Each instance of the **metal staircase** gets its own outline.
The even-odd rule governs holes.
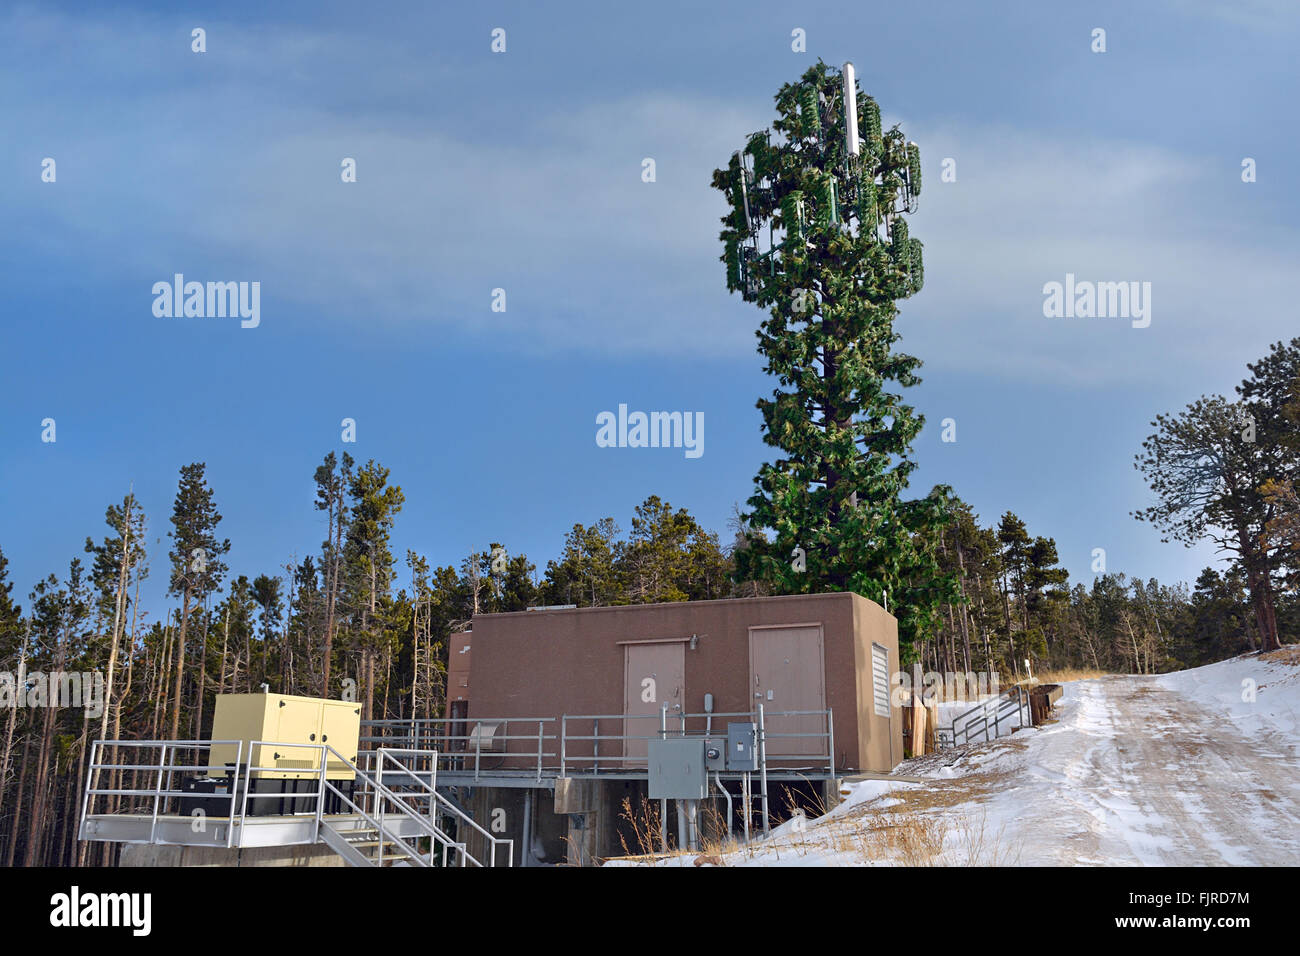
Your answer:
[[[437,751],[382,747],[363,755],[370,758],[367,768],[359,767],[329,748],[332,753],[355,772],[355,786],[351,797],[327,780],[324,788],[337,797],[354,814],[341,820],[320,820],[319,838],[352,866],[496,866],[501,858],[507,866],[513,866],[513,841],[494,836],[436,790]],[[448,821],[460,832],[477,835],[482,843],[481,858],[470,853],[466,840],[456,840],[440,824]]]
[[[382,855],[377,852],[381,847],[379,828],[366,823],[347,825],[342,823],[323,822],[319,834],[320,842],[326,844],[350,866],[370,867],[384,865]],[[392,859],[391,844],[388,858]]]
[[[437,791],[438,751],[385,747],[359,753],[356,764],[328,744],[293,745],[270,741],[176,741],[93,741],[89,774],[82,808],[79,840],[233,849],[237,848],[324,844],[351,866],[514,866],[514,841],[490,834],[465,811]],[[261,774],[284,768],[253,766],[249,756],[277,748],[311,750],[320,773],[294,781],[314,785],[311,792],[256,789]],[[217,764],[210,755],[213,745],[232,745],[234,762]],[[279,813],[259,812],[258,801],[280,802]],[[208,784],[204,789],[187,786],[186,782]]]

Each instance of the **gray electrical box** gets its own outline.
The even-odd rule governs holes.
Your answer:
[[[707,795],[707,773],[705,765],[705,740],[701,737],[671,737],[662,739],[649,739],[648,744],[649,774],[649,798],[654,799],[704,800]]]
[[[730,722],[727,727],[726,769],[730,771],[742,772],[758,770],[758,759],[756,741],[757,733],[756,724],[752,722]]]

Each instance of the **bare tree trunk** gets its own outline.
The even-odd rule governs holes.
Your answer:
[[[221,658],[220,672],[218,684],[218,693],[224,693],[225,687],[227,661],[229,638],[229,614],[230,608],[228,601],[224,618],[223,642]]]
[[[206,663],[208,628],[209,624],[207,609],[205,605],[203,629],[201,641],[200,662],[200,671],[198,685],[196,715],[195,714],[193,739],[202,739],[203,717],[205,707],[206,689]]]
[[[38,762],[34,779],[32,814],[32,828],[24,859],[24,865],[29,867],[37,865],[44,843],[50,798],[49,783],[52,777],[50,763],[53,746],[54,730],[59,709],[57,689],[50,685],[44,714]],[[65,620],[56,636],[56,646],[52,670],[53,674],[61,673],[64,669],[66,658],[66,629],[69,623]],[[53,675],[47,675],[46,680],[53,682]]]
[[[253,689],[252,676],[252,633],[247,633],[244,638],[244,645],[243,649],[245,666],[245,677],[246,691],[251,693]]]
[[[26,781],[30,759],[31,734],[24,734],[24,743],[17,789],[14,815],[13,819],[17,821],[22,819]],[[19,836],[25,830],[16,825],[11,828],[10,839],[6,851],[5,868],[13,868]],[[29,842],[33,838],[34,832],[30,827],[26,829]]]
[[[329,688],[332,654],[336,620],[336,611],[339,583],[339,573],[341,564],[343,511],[342,490],[336,497],[331,490],[331,520],[333,527],[335,544],[332,550],[330,576],[327,592],[327,613],[326,630],[323,654],[323,671],[321,697],[330,697]]]
[[[414,568],[412,574],[412,672],[411,695],[411,719],[418,718],[417,704],[419,697],[418,691],[421,679],[421,651],[420,608],[423,596],[422,591],[417,582]]]
[[[391,675],[392,673],[392,655],[390,651],[385,649],[385,689],[383,699],[384,704],[383,709],[383,715],[384,719],[388,719],[390,715],[390,697],[392,685]]]
[[[159,739],[161,732],[163,715],[165,715],[170,702],[171,686],[171,669],[170,665],[175,643],[171,638],[172,630],[170,625],[164,628],[163,646],[158,649],[159,663],[159,668],[157,676],[158,683],[155,700],[155,717],[153,730],[151,734],[151,739]]]
[[[101,739],[107,737],[109,719],[114,693],[114,684],[119,644],[125,609],[125,596],[129,578],[131,546],[131,513],[133,499],[129,493],[127,500],[124,518],[123,545],[115,602],[113,628],[107,671],[105,692],[106,704],[101,723],[100,732]],[[98,772],[94,776],[98,781]]]
[[[15,700],[14,706],[10,708],[3,755],[0,759],[0,818],[2,818],[3,805],[12,765],[13,742],[20,701]],[[30,619],[26,623],[25,635],[20,651],[16,679],[15,694],[21,694],[25,681],[23,676],[25,671],[27,648],[30,637]]]
[[[123,543],[115,601],[113,626],[105,686],[105,699],[100,728],[100,739],[108,739],[108,725],[113,706],[115,686],[115,675],[124,611],[125,594],[129,579],[131,544],[131,513],[133,500],[129,492],[126,502],[122,537]],[[100,772],[97,768],[92,774],[91,788],[100,788]],[[78,862],[79,867],[85,864],[87,845],[81,844]],[[117,748],[113,748],[113,757],[109,762],[116,763]],[[110,774],[109,789],[115,787]]]
[[[1280,645],[1277,633],[1270,576],[1268,569],[1253,538],[1247,529],[1239,527],[1237,532],[1240,560],[1246,571],[1250,598],[1261,640],[1261,650],[1266,652],[1278,649]]]
[[[286,693],[292,693],[297,689],[294,677],[294,662],[292,634],[293,609],[294,605],[296,577],[294,566],[292,564],[284,566],[287,572],[288,590],[287,611],[283,636],[284,660],[282,670],[282,690]]]
[[[114,706],[112,740],[118,740],[121,736],[121,719],[123,703],[131,693],[136,655],[136,629],[138,618],[140,577],[133,564],[132,569],[135,579],[134,588],[135,596],[132,606],[132,618],[128,641],[127,666],[125,685]],[[114,845],[105,841],[100,865],[107,867],[112,865]],[[110,789],[117,789],[121,787],[122,771],[114,769],[110,775]],[[109,799],[109,813],[116,812],[119,805],[119,797],[113,794]],[[118,748],[114,744],[110,763],[118,764]]]
[[[191,593],[190,587],[187,583],[183,591],[181,616],[176,645],[175,674],[175,695],[171,720],[170,739],[179,739],[179,726],[183,684],[183,672],[186,640]]]
[[[365,669],[366,696],[365,711],[367,719],[373,719],[374,675],[374,658],[373,651],[367,647],[363,657]]]
[[[76,828],[79,822],[79,800],[82,790],[87,761],[90,719],[83,716],[82,731],[78,751],[76,785],[71,792],[70,804],[65,810],[68,820],[72,839],[76,837]],[[91,846],[88,842],[80,841],[75,844],[76,865],[81,868],[86,865],[88,852]]]

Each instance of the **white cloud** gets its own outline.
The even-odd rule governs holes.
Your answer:
[[[498,347],[554,351],[689,356],[750,356],[760,314],[725,291],[717,234],[724,201],[709,185],[710,173],[771,114],[704,98],[650,94],[566,111],[504,110],[468,130],[463,106],[435,97],[425,111],[351,111],[306,105],[298,95],[328,63],[371,58],[370,41],[295,32],[242,35],[226,61],[212,59],[227,85],[166,82],[165,70],[146,71],[143,49],[176,30],[136,21],[117,49],[103,26],[43,20],[27,34],[89,48],[95,71],[107,68],[108,51],[129,52],[131,98],[87,100],[88,72],[61,79],[43,100],[9,104],[12,140],[47,143],[60,162],[59,194],[44,190],[34,177],[12,198],[28,221],[59,220],[67,254],[93,249],[105,268],[152,280],[201,265],[262,282],[265,302],[298,304],[317,322],[433,322],[451,331],[488,337]],[[926,243],[927,287],[902,307],[903,346],[936,367],[974,368],[1007,378],[1083,384],[1146,381],[1184,374],[1186,367],[1240,366],[1289,329],[1296,234],[1249,230],[1253,186],[1240,183],[1237,170],[1139,143],[1106,142],[1089,129],[1064,139],[983,124],[908,123],[903,128],[922,145],[927,185],[912,232]],[[1152,327],[1132,330],[1124,320],[1043,319],[1041,288],[1071,271],[1081,279],[1152,282]],[[414,64],[380,56],[376,75],[356,79],[380,96]],[[338,163],[346,155],[358,160],[358,184],[341,184]],[[490,312],[490,290],[506,287],[510,311]],[[957,158],[958,182],[940,182],[939,160]],[[656,159],[658,182],[641,182],[641,159]],[[282,98],[262,91],[272,76],[288,77]],[[87,70],[56,58],[49,70]],[[21,65],[0,66],[0,78],[13,79]]]
[[[929,366],[977,367],[1005,377],[1054,383],[1131,383],[1184,378],[1189,368],[1216,369],[1257,357],[1264,343],[1294,329],[1291,308],[1297,244],[1295,233],[1248,229],[1251,185],[1240,183],[1238,170],[1139,144],[1108,142],[1086,136],[1064,143],[1014,130],[951,126],[914,130],[926,163],[925,191],[911,232],[926,243],[926,287],[918,298],[903,304],[905,347],[925,357]],[[1150,328],[1136,329],[1123,319],[1047,319],[1042,316],[1043,284],[1064,279],[1066,272],[1094,281],[1151,281],[1153,310]],[[940,182],[940,161],[956,157],[958,176],[955,183]]]

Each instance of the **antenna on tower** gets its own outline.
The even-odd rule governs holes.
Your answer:
[[[846,62],[842,69],[843,91],[843,100],[845,113],[846,147],[848,155],[856,157],[860,151],[856,97],[855,71],[852,62]]]
[[[748,199],[747,182],[749,174],[742,151],[737,150],[734,154],[740,168],[739,173],[743,208],[747,231],[753,234],[754,230],[750,213]]]

